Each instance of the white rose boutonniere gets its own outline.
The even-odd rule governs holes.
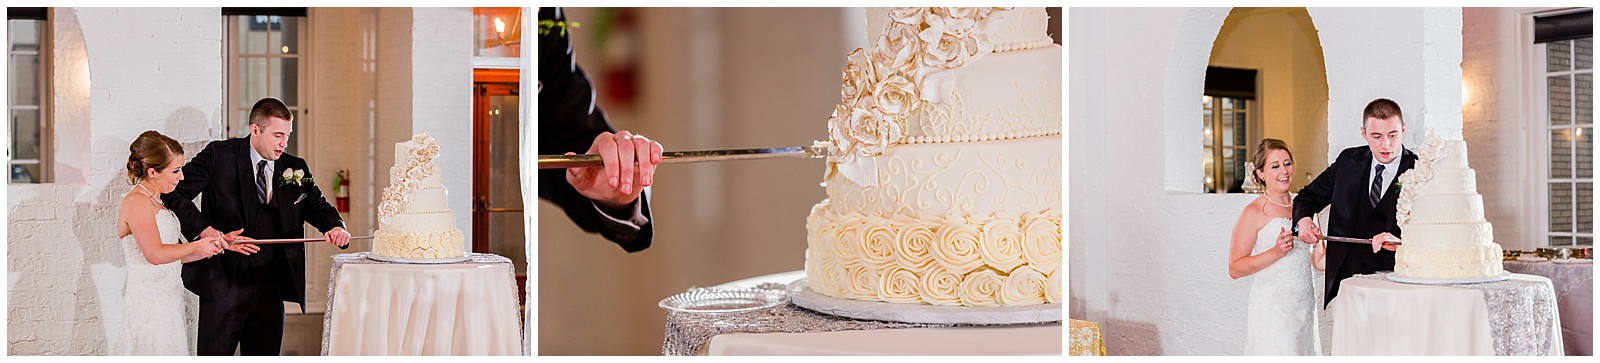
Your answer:
[[[306,175],[305,171],[300,169],[286,169],[282,175],[278,184],[279,186],[288,185],[302,186],[313,182],[313,178]]]

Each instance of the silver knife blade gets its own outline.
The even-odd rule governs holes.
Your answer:
[[[776,158],[821,158],[827,156],[827,148],[823,146],[803,146],[797,147],[711,150],[663,152],[661,164],[715,161],[767,159]],[[538,169],[553,169],[603,166],[602,160],[598,154],[583,154],[579,155],[539,155],[537,161]]]
[[[1322,236],[1322,240],[1335,242],[1352,243],[1365,244],[1370,245],[1373,243],[1371,239],[1361,239],[1344,237],[1330,236]],[[1401,245],[1401,242],[1389,241],[1385,241],[1384,244],[1397,245]]]
[[[246,240],[239,240],[231,242],[230,244],[287,244],[298,243],[321,242],[325,242],[327,238],[302,238],[300,239],[268,239]],[[354,236],[350,237],[351,240],[364,239],[374,239],[373,235],[368,235],[366,236]]]

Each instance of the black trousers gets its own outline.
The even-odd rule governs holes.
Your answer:
[[[198,325],[197,354],[203,356],[234,356],[236,346],[240,355],[249,356],[280,356],[285,319],[281,281],[274,278],[288,275],[274,273],[258,278],[246,273],[240,275],[233,288],[215,299],[201,299]]]

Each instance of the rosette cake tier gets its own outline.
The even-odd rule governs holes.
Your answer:
[[[844,74],[842,99],[828,123],[830,153],[824,184],[828,198],[814,206],[807,220],[806,274],[808,287],[819,294],[839,298],[913,304],[980,306],[1012,306],[1054,303],[1061,299],[1061,49],[1045,32],[1048,21],[1044,8],[872,8],[867,13],[869,47],[851,52]]]
[[[1493,242],[1492,225],[1484,219],[1483,197],[1476,192],[1475,171],[1468,167],[1465,141],[1459,140],[1442,140],[1430,131],[1419,151],[1415,167],[1397,178],[1402,188],[1398,198],[1397,221],[1405,241],[1396,250],[1395,274],[1402,277],[1436,279],[1455,279],[1487,277],[1501,275],[1503,271],[1501,246]]]
[[[463,232],[456,227],[455,217],[447,205],[447,195],[438,166],[433,162],[439,151],[438,143],[424,133],[419,133],[410,140],[396,144],[395,166],[390,169],[390,185],[385,188],[379,208],[379,228],[375,233],[372,254],[384,257],[425,260],[461,258],[465,256]]]

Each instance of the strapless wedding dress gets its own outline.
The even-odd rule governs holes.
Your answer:
[[[1321,305],[1315,298],[1311,260],[1311,246],[1296,240],[1294,249],[1282,258],[1253,275],[1247,310],[1247,329],[1245,345],[1245,355],[1320,355],[1316,309]],[[1273,248],[1280,231],[1292,227],[1289,218],[1274,218],[1258,232],[1252,255],[1258,254]]]
[[[123,321],[112,352],[117,355],[188,355],[188,333],[185,320],[186,292],[181,279],[181,262],[175,262],[159,265],[150,264],[140,251],[132,234],[122,238],[121,242],[127,273],[123,296]],[[170,210],[162,209],[157,212],[155,217],[162,244],[177,244],[184,241],[179,220]]]

